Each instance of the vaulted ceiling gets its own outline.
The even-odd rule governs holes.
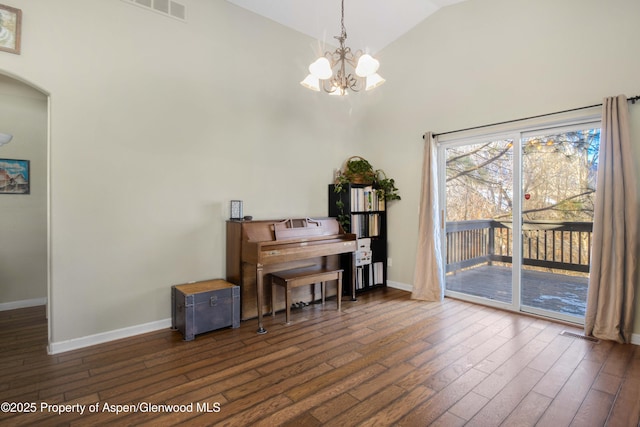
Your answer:
[[[347,45],[355,49],[362,49],[370,53],[377,52],[398,38],[439,9],[466,0],[344,0],[345,15],[344,22],[348,38]],[[340,34],[341,0],[226,0],[229,2],[258,14],[316,39],[325,44],[337,45],[333,37]]]

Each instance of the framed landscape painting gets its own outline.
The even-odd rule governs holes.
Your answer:
[[[30,164],[29,160],[0,159],[0,194],[30,194]]]
[[[21,28],[21,20],[22,10],[1,4],[0,5],[0,51],[4,51],[16,54],[20,54]]]

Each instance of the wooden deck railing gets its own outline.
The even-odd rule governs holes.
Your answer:
[[[523,264],[527,265],[573,271],[589,272],[592,232],[592,222],[525,221],[523,225],[523,245],[522,250]],[[446,227],[447,251],[447,272],[485,263],[498,262],[512,263],[513,257],[512,223],[492,220],[474,220],[468,221],[447,222]]]

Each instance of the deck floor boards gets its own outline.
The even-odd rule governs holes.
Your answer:
[[[526,269],[522,270],[522,305],[579,317],[584,317],[586,309],[586,303],[588,283],[588,277],[576,275],[569,275]],[[512,270],[508,267],[492,265],[482,265],[446,275],[446,288],[449,290],[507,303],[512,303]]]

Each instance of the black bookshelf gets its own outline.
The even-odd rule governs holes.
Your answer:
[[[348,286],[343,286],[344,294],[353,295],[376,288],[386,286],[387,278],[387,228],[386,203],[382,200],[378,200],[375,190],[372,186],[360,184],[349,184],[342,186],[342,192],[336,193],[334,183],[328,186],[329,216],[336,217],[343,227],[345,232],[354,233],[358,239],[358,251],[356,255],[356,262],[355,271],[352,271],[353,259],[351,254],[341,255],[341,263],[344,270],[343,283],[348,284],[355,283],[355,292]],[[369,251],[364,245],[370,241]],[[352,278],[355,273],[355,281],[352,283]]]

